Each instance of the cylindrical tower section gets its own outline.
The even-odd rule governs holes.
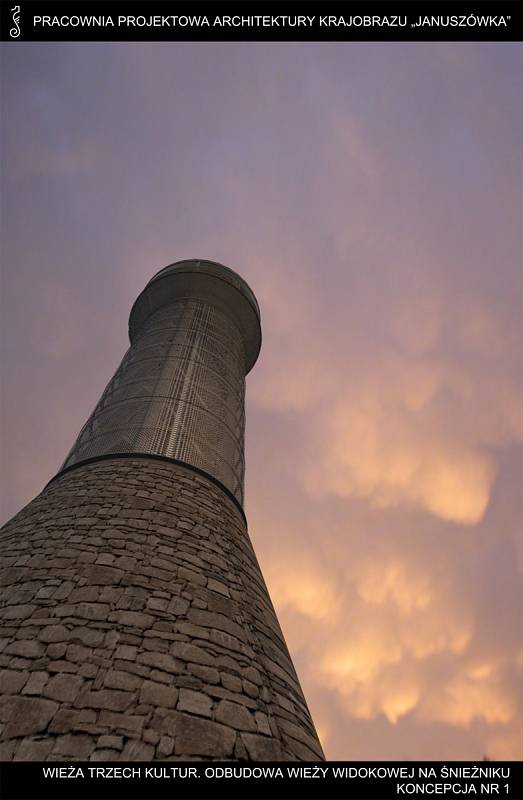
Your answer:
[[[323,760],[323,753],[248,534],[243,508],[244,444],[244,381],[260,350],[260,318],[257,303],[247,284],[229,269],[210,261],[184,261],[166,267],[151,280],[132,307],[129,326],[131,346],[59,472],[43,491],[9,522],[0,532],[0,687],[0,760],[150,760],[154,759]]]
[[[255,363],[261,344],[260,313],[254,294],[243,280],[230,269],[210,260],[180,261],[163,269],[150,281],[132,307],[129,324],[131,345],[93,412],[80,433],[62,468],[104,455],[141,453],[168,457],[200,469],[217,480],[242,504],[244,480],[245,376]]]

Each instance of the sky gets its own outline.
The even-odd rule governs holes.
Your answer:
[[[251,285],[261,306],[263,342],[260,358],[247,379],[246,508],[250,534],[324,748],[330,760],[523,758],[522,691],[523,451],[522,376],[523,59],[520,45],[499,43],[177,43],[5,44],[2,51],[2,521],[30,501],[56,472],[127,348],[127,319],[133,300],[157,269],[183,258],[215,259],[238,271]]]

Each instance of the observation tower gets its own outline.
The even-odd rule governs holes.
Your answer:
[[[0,614],[4,647],[0,655],[0,759],[37,760],[319,760],[325,758],[247,532],[243,508],[244,482],[245,376],[255,364],[261,345],[260,311],[254,294],[243,279],[224,265],[204,260],[188,260],[169,265],[156,274],[133,303],[129,323],[130,347],[59,471],[41,493],[2,528],[1,536],[3,609]]]

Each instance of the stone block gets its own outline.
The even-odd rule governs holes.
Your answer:
[[[321,754],[321,749],[318,741],[307,731],[305,727],[291,722],[279,716],[277,720],[278,729],[282,732],[306,745],[311,751],[315,751]]]
[[[254,710],[258,710],[258,702],[244,694],[232,692],[220,686],[212,684],[205,684],[202,688],[208,695],[214,698],[226,699]]]
[[[152,615],[135,611],[118,611],[110,613],[109,621],[118,623],[124,625],[142,629],[150,628],[152,625],[155,619]]]
[[[184,567],[178,567],[178,577],[187,581],[191,585],[201,586],[205,586],[207,582],[207,578],[199,573],[195,572]]]
[[[69,637],[72,643],[80,642],[82,644],[88,647],[96,647],[101,646],[104,640],[104,631],[94,628],[77,626],[72,630]]]
[[[259,733],[269,736],[271,735],[271,731],[268,718],[266,714],[260,711],[256,711],[254,714],[257,727]]]
[[[75,709],[61,707],[57,712],[50,723],[47,731],[54,734],[67,733],[76,728],[77,724],[81,723],[81,712]]]
[[[109,565],[113,564],[115,560],[115,556],[113,554],[101,553],[96,560],[96,565]]]
[[[96,665],[89,663],[85,663],[80,665],[78,670],[78,674],[85,678],[95,678],[97,674],[99,669]]]
[[[17,745],[17,740],[12,740],[8,742],[0,742],[0,761],[9,761],[13,759],[15,750]]]
[[[45,761],[54,745],[54,739],[49,737],[45,739],[22,739],[16,751],[15,760],[26,761]]]
[[[169,646],[168,642],[163,639],[155,637],[144,636],[143,644],[143,648],[150,651],[162,652],[166,652]],[[145,632],[150,634],[150,631]]]
[[[191,623],[182,620],[176,622],[176,629],[182,634],[190,637],[196,639],[209,640],[210,636],[209,630],[200,626],[197,626]]]
[[[83,587],[75,589],[71,592],[68,598],[69,603],[89,602],[88,603],[99,601],[101,591],[98,586],[83,586]]]
[[[211,717],[212,713],[212,708],[213,702],[209,696],[201,692],[195,691],[191,689],[181,688],[178,704],[178,709],[181,711],[185,711],[194,714],[207,717]]]
[[[74,604],[68,603],[70,604],[65,604],[54,606],[53,611],[54,616],[59,618],[70,617],[74,615],[76,608]]]
[[[100,749],[96,749],[90,756],[88,761],[103,761],[103,762],[119,760],[121,755],[120,751],[116,749],[108,748],[102,748]]]
[[[56,589],[56,585],[47,585],[41,587],[37,593],[36,596],[37,599],[48,600],[52,596]]]
[[[138,655],[137,660],[138,662],[163,671],[174,674],[183,672],[183,663],[170,655],[163,653],[146,652]]]
[[[243,691],[249,696],[253,698],[257,698],[259,694],[259,689],[257,685],[248,680],[243,679]]]
[[[35,671],[30,673],[29,679],[22,690],[22,694],[37,695],[42,694],[43,689],[49,677],[48,673],[44,671]]]
[[[173,675],[160,670],[150,669],[148,673],[147,677],[154,681],[169,685],[173,684]]]
[[[137,651],[137,647],[129,645],[119,645],[115,652],[115,658],[118,659],[133,661],[136,659]]]
[[[47,662],[47,668],[49,672],[54,673],[66,672],[72,674],[76,673],[78,669],[78,665],[67,661],[68,660],[56,660]]]
[[[241,732],[241,738],[246,748],[250,760],[255,761],[277,761],[281,759],[281,746],[278,740],[273,738],[269,738],[256,734]]]
[[[209,578],[207,584],[207,588],[212,591],[216,592],[230,598],[230,592],[228,587],[224,584],[214,579]]]
[[[220,674],[216,668],[193,663],[188,663],[187,666],[188,671],[206,683],[215,684],[220,683]]]
[[[95,747],[94,738],[85,734],[66,734],[57,737],[52,752],[52,756],[65,756],[72,759],[83,760],[87,759]]]
[[[99,724],[105,726],[113,732],[121,732],[125,735],[139,735],[143,727],[145,719],[143,716],[139,716],[127,714],[116,713],[105,710],[101,710],[99,716]]]
[[[152,729],[154,728],[148,727],[150,728],[144,728],[142,736],[142,740],[150,744],[157,745],[161,737],[157,730]]]
[[[58,588],[54,591],[53,598],[55,600],[64,600],[69,596],[75,585],[72,581],[63,581]]]
[[[262,686],[262,681],[261,676],[259,670],[252,666],[248,666],[242,670],[242,674],[245,678],[249,680],[258,686]]]
[[[8,606],[2,613],[3,618],[7,620],[14,619],[22,620],[28,618],[35,610],[37,606],[30,604],[22,604],[18,605]]]
[[[247,751],[243,742],[241,736],[237,736],[234,749],[234,758],[238,760],[243,761],[249,760]]]
[[[178,697],[178,688],[147,680],[143,682],[140,694],[139,702],[141,703],[168,708],[174,708]]]
[[[45,730],[58,709],[58,704],[50,700],[38,698],[20,696],[0,698],[0,718],[7,723],[3,735],[4,739],[35,734]]]
[[[175,712],[172,726],[174,733],[176,755],[222,758],[229,758],[232,754],[236,736],[236,732],[227,727],[215,722],[181,713]]]
[[[8,695],[11,694],[17,694],[27,682],[29,678],[29,673],[25,671],[14,670],[10,669],[4,669],[0,671],[0,685],[2,694]]]
[[[65,641],[65,640],[69,639],[69,631],[64,625],[60,624],[48,625],[43,628],[38,635],[38,638],[43,642],[52,643]]]
[[[141,678],[129,672],[120,670],[109,670],[104,679],[104,686],[108,688],[119,689],[128,691],[132,691],[139,688],[142,682]]]
[[[190,604],[188,600],[180,597],[174,597],[170,602],[167,609],[168,613],[178,616],[185,616],[188,610]]]
[[[216,721],[220,722],[234,729],[253,732],[257,732],[257,726],[255,721],[248,709],[243,706],[228,700],[221,700],[217,705],[215,711],[215,717]]]
[[[238,604],[230,599],[220,594],[213,592],[208,592],[207,599],[207,609],[211,612],[221,613],[233,621],[238,612]]]
[[[108,748],[119,751],[123,749],[124,741],[123,736],[107,735],[101,735],[97,741],[97,748]]]
[[[100,585],[115,585],[119,583],[124,573],[121,569],[115,568],[111,566],[103,566],[105,565],[96,564],[85,568],[84,574],[86,579],[89,584]]]
[[[129,708],[135,697],[133,693],[122,691],[106,689],[96,691],[85,691],[80,694],[77,699],[75,705],[82,708],[85,707],[103,709],[114,711],[123,711]]]
[[[220,630],[212,629],[210,631],[210,642],[232,651],[247,655],[251,653],[243,643],[239,641],[236,637]]]
[[[108,585],[103,587],[99,597],[100,602],[109,602],[113,608],[119,601],[124,593],[124,589],[121,587],[115,587]]]
[[[133,761],[151,761],[154,755],[155,749],[153,745],[138,741],[139,740],[128,740],[126,743],[122,752],[122,760]]]
[[[174,736],[174,729],[178,712],[159,707],[155,709],[150,722],[151,729],[157,730],[161,734],[166,734]]]
[[[87,648],[81,645],[72,644],[67,647],[66,652],[66,657],[68,661],[73,662],[84,663],[91,658],[92,652],[92,648]]]
[[[35,639],[28,640],[16,640],[5,648],[6,653],[28,658],[38,658],[44,655],[45,651],[45,646],[39,641]]]
[[[137,562],[135,558],[128,556],[120,556],[114,561],[114,566],[126,571],[133,572],[136,566]]]
[[[162,735],[156,749],[156,756],[160,759],[165,758],[171,755],[174,749],[174,738],[166,735]]]
[[[46,656],[51,659],[61,659],[65,655],[67,650],[67,646],[66,642],[59,642],[55,643],[52,643],[47,646]]]
[[[190,643],[182,642],[174,642],[171,646],[171,651],[174,656],[184,661],[188,661],[205,665],[214,665],[215,661],[215,658],[203,649]]]
[[[224,687],[230,691],[235,692],[242,692],[242,682],[240,678],[234,675],[228,673],[222,672],[220,675],[221,682]]]
[[[94,621],[99,621],[106,620],[110,610],[110,604],[93,602],[80,602],[75,611],[75,616],[79,616],[79,617]]]
[[[146,605],[149,609],[160,611],[165,611],[169,604],[167,599],[157,597],[153,597],[148,598]]]
[[[109,649],[113,649],[117,646],[119,642],[121,637],[119,632],[115,630],[111,629],[106,634],[104,642],[104,646]]]
[[[63,702],[72,703],[82,688],[84,681],[82,677],[70,674],[57,674],[50,678],[43,689],[44,696]]]
[[[202,690],[202,680],[192,675],[186,674],[175,676],[174,680],[177,686],[194,690]]]

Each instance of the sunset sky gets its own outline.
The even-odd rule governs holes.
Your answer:
[[[17,44],[3,45],[2,228],[2,522],[28,502],[56,472],[127,347],[127,319],[133,300],[157,269],[182,258],[209,258],[234,268],[249,282],[261,305],[263,338],[261,357],[247,380],[246,510],[251,536],[328,759],[498,759],[522,757],[523,598],[522,237],[523,176],[522,53],[520,44],[381,43],[303,44]]]

